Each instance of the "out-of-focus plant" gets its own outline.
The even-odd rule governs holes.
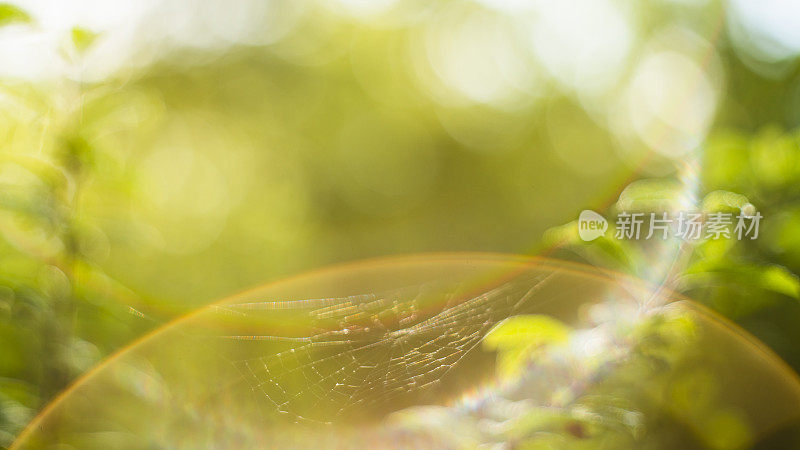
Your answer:
[[[740,132],[722,131],[711,135],[703,149],[703,160],[697,174],[699,191],[706,193],[699,201],[692,202],[688,208],[701,213],[705,222],[714,213],[732,214],[733,222],[729,235],[711,239],[675,241],[670,267],[650,280],[680,291],[733,319],[771,345],[796,368],[800,362],[800,353],[789,343],[797,334],[791,324],[800,319],[800,282],[795,274],[800,272],[798,229],[800,205],[800,142],[796,131],[785,133],[774,127],[768,127],[752,135]],[[677,212],[681,204],[686,205],[687,186],[676,178],[640,180],[632,183],[623,190],[617,202],[608,209],[610,231],[595,241],[585,242],[578,237],[577,221],[549,230],[544,240],[560,249],[568,250],[593,263],[646,278],[652,274],[653,266],[665,262],[657,247],[666,245],[660,238],[631,240],[616,238],[613,217],[620,212],[657,212]],[[761,214],[758,239],[738,238],[732,229],[739,214],[745,215]]]
[[[515,316],[506,320],[485,337],[483,343],[485,347],[491,350],[498,351],[498,369],[500,377],[504,379],[519,377],[530,358],[540,350],[552,344],[561,344],[568,340],[570,331],[569,327],[554,319],[546,316]]]
[[[0,357],[0,445],[7,445],[38,409],[77,376],[90,368],[115,345],[113,335],[124,335],[129,321],[118,319],[126,314],[126,303],[109,301],[114,298],[134,296],[100,270],[96,263],[107,249],[107,239],[96,218],[82,211],[84,190],[97,180],[96,174],[115,165],[112,152],[106,152],[102,144],[104,129],[113,113],[107,89],[83,83],[79,80],[63,80],[56,90],[23,82],[3,82],[0,87],[0,339],[3,348]],[[76,27],[64,49],[65,55],[78,65],[82,54],[91,46],[94,34]],[[25,24],[32,20],[23,10],[3,3],[0,7],[0,25]]]
[[[439,78],[404,69],[420,64],[406,54],[406,41],[431,49],[416,33],[429,25],[422,21],[408,29],[341,22],[317,13],[303,16],[298,32],[273,46],[241,45],[220,56],[195,49],[166,54],[119,93],[110,82],[95,84],[66,79],[60,86],[3,83],[0,93],[0,234],[0,306],[2,310],[3,429],[11,432],[68,380],[134,335],[130,320],[116,320],[130,302],[109,300],[132,295],[98,267],[102,265],[140,290],[197,305],[219,295],[269,278],[332,262],[390,253],[460,249],[523,252],[541,235],[541,227],[560,221],[595,191],[603,189],[621,159],[592,107],[588,116],[571,89],[501,108],[488,104],[447,101],[440,105],[416,88]],[[764,215],[763,237],[756,241],[710,241],[691,244],[691,257],[677,274],[675,286],[741,322],[800,368],[800,330],[795,273],[800,272],[800,214],[795,204],[798,159],[794,134],[771,129],[752,137],[745,133],[717,133],[706,145],[702,180],[710,211],[719,210],[718,196],[753,202]],[[790,77],[778,82],[759,80],[735,60],[735,46],[720,45],[716,51],[729,72],[731,107],[721,108],[721,121],[745,128],[783,119],[783,96],[796,84]],[[607,237],[585,245],[569,227],[547,235],[590,261],[641,275],[653,248]],[[717,23],[695,6],[656,4],[643,9],[648,35],[675,28],[704,32],[691,24]],[[66,36],[65,55],[79,70],[81,53],[92,50],[96,35],[78,27]],[[671,198],[676,182],[639,182],[626,191],[627,198]],[[155,90],[169,115],[166,126],[153,130],[143,126],[158,108],[136,109]],[[466,9],[444,2],[446,16],[429,15],[433,30],[453,22],[439,17],[473,16],[477,2],[464,2]],[[447,75],[477,93],[460,55],[456,53]],[[31,17],[17,7],[1,4],[0,25],[30,23]],[[147,246],[122,229],[138,221],[146,222]],[[509,361],[520,360],[540,348],[509,344]],[[148,189],[132,189],[132,165],[142,166]],[[490,71],[475,80],[503,80]],[[559,81],[534,82],[536,92]],[[442,42],[452,46],[452,37],[442,31]],[[714,1],[704,9],[719,9]]]
[[[644,314],[610,303],[594,305],[599,317],[606,316],[589,328],[573,329],[549,316],[516,316],[499,323],[484,339],[484,348],[497,352],[498,383],[475,407],[414,409],[400,413],[402,425],[431,430],[439,436],[451,436],[454,445],[469,448],[495,445],[535,449],[563,448],[567,449],[688,448],[727,449],[745,448],[757,439],[747,417],[728,403],[728,396],[715,376],[714,357],[708,354],[707,345],[714,345],[695,316],[684,309],[670,307]]]
[[[18,23],[29,23],[33,20],[28,13],[22,9],[11,4],[5,3],[0,3],[0,26],[3,26]]]
[[[640,320],[628,321],[621,317],[590,330],[570,330],[568,334],[541,344],[538,352],[528,354],[528,358],[516,358],[514,371],[520,375],[515,387],[506,392],[506,400],[529,404],[512,413],[495,417],[503,423],[502,431],[496,440],[515,443],[523,448],[642,448],[648,445],[660,446],[668,442],[692,442],[696,439],[681,424],[681,416],[694,413],[700,406],[686,405],[672,409],[667,407],[670,387],[675,381],[678,365],[685,364],[696,328],[691,318],[675,311],[665,311]],[[510,343],[525,344],[529,335],[537,335],[553,327],[548,317],[545,327],[540,319],[513,318],[498,325],[487,337],[488,345],[492,336],[502,337],[506,345],[497,347],[499,363],[517,355]],[[603,351],[585,352],[586,343],[595,340]],[[688,436],[664,437],[663,430]],[[510,369],[500,364],[499,368],[505,371]]]

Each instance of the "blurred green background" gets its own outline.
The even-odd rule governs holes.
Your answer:
[[[800,368],[800,318],[795,273],[800,272],[800,143],[799,10],[791,2],[574,0],[566,1],[273,0],[265,2],[21,2],[0,5],[0,422],[7,443],[45,402],[102,358],[148,330],[215,299],[264,282],[333,263],[394,254],[460,250],[542,254],[595,262],[582,249],[542,241],[545,230],[575,220],[582,209],[606,210],[630,182],[644,178],[671,178],[688,163],[698,182],[697,196],[721,189],[746,196],[765,216],[759,240],[701,248],[694,260],[705,276],[683,291],[739,323],[778,352],[796,369]]]

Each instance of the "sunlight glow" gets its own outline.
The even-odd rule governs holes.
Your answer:
[[[623,9],[609,0],[570,0],[561,2],[537,2],[536,12],[530,28],[530,40],[535,53],[547,71],[561,83],[581,93],[590,95],[599,94],[612,87],[619,77],[632,46],[634,33]]]
[[[800,53],[800,26],[798,26],[798,17],[800,17],[800,3],[795,0],[764,0],[760,1],[744,0],[731,0],[729,12],[732,20],[732,33],[735,43],[752,56],[765,61],[772,62],[790,58]]]
[[[650,55],[644,58],[636,70],[627,93],[628,118],[639,136],[650,148],[665,156],[678,157],[697,148],[704,138],[713,117],[716,105],[716,96],[713,88],[702,68],[686,56],[673,52],[667,51]]]
[[[449,9],[445,10],[441,19],[432,23],[425,37],[425,48],[428,63],[433,70],[438,81],[458,95],[473,102],[492,104],[517,103],[527,87],[532,84],[532,73],[523,50],[517,46],[508,24],[502,17],[454,5]],[[437,94],[446,102],[453,99]],[[439,90],[432,86],[431,89],[434,94]]]

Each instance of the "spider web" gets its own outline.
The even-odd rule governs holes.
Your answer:
[[[262,395],[278,414],[296,422],[307,421],[328,423],[411,394],[433,387],[467,355],[499,321],[512,315],[530,298],[550,276],[539,275],[510,281],[477,294],[466,295],[456,286],[415,286],[378,294],[364,294],[333,298],[239,303],[216,307],[219,313],[249,317],[290,312],[315,325],[315,333],[302,336],[260,335],[233,335],[224,337],[239,342],[266,343],[270,346],[261,356],[233,361],[252,391]]]

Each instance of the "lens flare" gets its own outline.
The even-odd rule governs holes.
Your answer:
[[[134,445],[177,446],[233,446],[286,445],[295,447],[416,446],[478,445],[506,440],[519,431],[518,423],[538,417],[544,421],[525,432],[530,439],[545,439],[538,434],[557,425],[573,438],[590,439],[594,434],[592,420],[615,421],[657,442],[659,435],[648,418],[670,413],[706,440],[700,413],[724,417],[747,442],[799,415],[800,385],[796,377],[773,354],[739,330],[679,296],[619,274],[553,260],[479,254],[435,255],[379,260],[325,270],[279,282],[222,301],[157,330],[96,368],[50,405],[17,440],[16,449],[58,443],[82,447],[89,445],[117,448]],[[536,348],[519,377],[501,380],[494,371],[494,353],[481,351],[482,340],[510,317],[547,317],[572,330],[564,343]],[[654,383],[668,375],[670,386],[697,382],[697,376],[684,377],[689,369],[715,375],[723,392],[707,392],[708,402],[686,412],[673,411],[669,398],[649,409],[638,408],[628,376],[644,375],[638,383]],[[658,369],[636,365],[657,356],[665,365]],[[642,308],[656,294],[668,306]],[[671,346],[651,346],[655,335]]]

